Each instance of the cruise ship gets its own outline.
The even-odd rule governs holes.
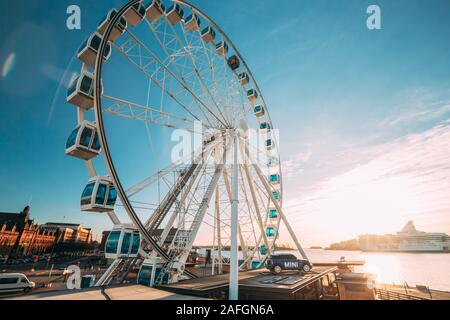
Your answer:
[[[396,252],[445,252],[450,253],[450,237],[444,233],[428,233],[416,230],[413,221],[409,221],[401,231],[393,235],[362,235],[358,237],[359,246],[361,251],[373,251]]]

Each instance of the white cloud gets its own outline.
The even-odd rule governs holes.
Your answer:
[[[292,157],[288,160],[283,162],[282,164],[283,176],[288,179],[300,174],[304,171],[304,164],[310,160],[312,155],[312,151],[308,150],[308,151],[298,153],[298,154]]]
[[[381,233],[398,231],[407,220],[413,219],[419,228],[431,231],[450,233],[450,199],[448,195],[450,190],[450,127],[448,122],[444,122],[425,132],[409,135],[381,145],[352,150],[347,160],[350,164],[351,168],[330,178],[324,179],[306,188],[301,181],[290,189],[298,190],[286,195],[285,210],[291,222],[303,242],[309,245],[315,244],[326,245],[333,241],[345,240],[366,232]]]

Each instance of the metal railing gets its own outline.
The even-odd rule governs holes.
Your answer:
[[[412,295],[402,293],[394,291],[382,289],[375,288],[374,291],[377,299],[380,300],[429,300],[429,299]]]

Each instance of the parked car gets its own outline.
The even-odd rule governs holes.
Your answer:
[[[281,254],[279,255],[273,255],[268,257],[267,264],[267,268],[272,272],[276,274],[280,274],[282,272],[286,270],[295,270],[299,271],[308,272],[312,270],[312,264],[307,260],[299,259],[295,256],[291,254]]]
[[[35,283],[30,281],[24,274],[14,273],[4,273],[0,275],[0,293],[15,292],[23,291],[24,293],[28,293],[32,291],[35,287]]]

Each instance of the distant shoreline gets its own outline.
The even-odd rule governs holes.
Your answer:
[[[329,251],[350,251],[354,252],[371,253],[426,253],[445,254],[450,254],[450,251],[419,251],[391,250],[390,251],[386,250],[365,250],[365,251],[358,249],[347,249],[343,248],[335,249],[329,248],[325,248],[322,250]]]

